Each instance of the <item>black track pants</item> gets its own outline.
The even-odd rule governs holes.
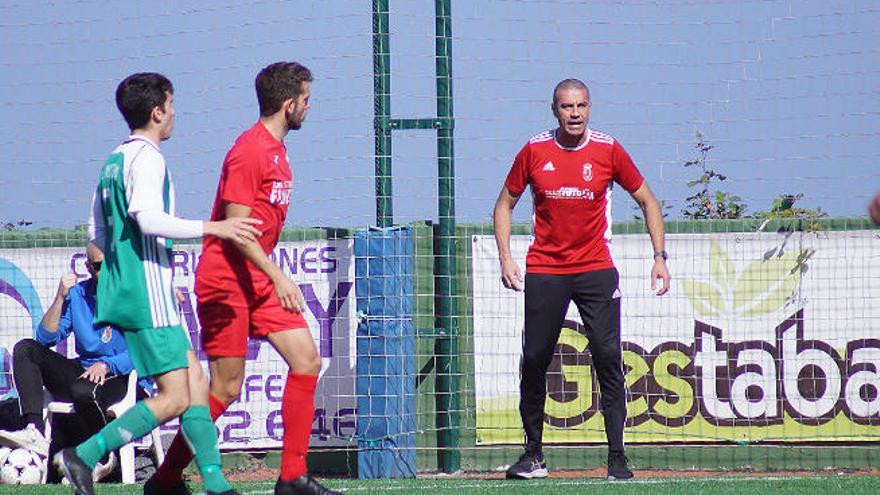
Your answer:
[[[526,436],[526,450],[537,451],[541,450],[546,393],[546,373],[553,356],[569,303],[574,301],[579,311],[589,339],[589,348],[598,380],[609,452],[623,452],[623,431],[626,418],[626,405],[620,333],[620,294],[618,288],[619,275],[615,268],[605,270],[567,275],[527,274],[525,282],[525,322],[523,338],[523,355],[521,365],[520,412]]]
[[[77,360],[67,358],[31,339],[23,339],[16,344],[13,351],[13,375],[18,393],[22,415],[26,421],[36,424],[41,430],[43,425],[42,414],[44,386],[55,400],[73,402],[75,410],[89,436],[102,428],[107,423],[103,413],[107,407],[122,399],[127,391],[128,375],[109,377],[101,386],[79,377],[85,370]]]

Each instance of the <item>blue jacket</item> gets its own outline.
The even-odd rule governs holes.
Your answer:
[[[75,345],[79,361],[83,368],[87,368],[98,361],[102,361],[108,365],[112,375],[127,375],[134,369],[123,335],[117,328],[109,325],[94,325],[93,320],[96,291],[96,285],[92,278],[78,283],[71,288],[63,304],[58,331],[53,333],[46,330],[41,321],[37,328],[35,338],[38,342],[50,348],[69,336],[72,330],[75,336]]]

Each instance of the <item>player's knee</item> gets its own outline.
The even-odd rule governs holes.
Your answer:
[[[182,394],[180,396],[174,395],[171,399],[168,404],[169,412],[169,417],[176,417],[181,415],[189,408],[190,404],[190,396]]]
[[[529,349],[523,351],[522,362],[522,367],[526,370],[537,370],[546,369],[550,362],[547,358],[546,353],[536,350],[527,350]]]
[[[200,395],[206,395],[209,389],[209,381],[207,376],[200,368],[190,371],[189,377],[189,385],[193,393]]]
[[[590,347],[590,352],[594,365],[598,372],[606,372],[606,374],[613,374],[622,373],[622,355],[620,347],[598,346]]]
[[[172,392],[166,391],[161,391],[158,395],[150,400],[154,401],[160,412],[157,417],[160,421],[165,420],[179,416],[189,407],[190,403],[189,393],[177,391]]]
[[[34,350],[41,345],[33,339],[27,338],[21,340],[16,343],[13,349],[13,360],[25,359],[23,357],[31,354],[33,350]]]
[[[72,401],[76,404],[78,404],[95,400],[95,393],[97,385],[85,379],[77,379],[72,383],[70,391]]]
[[[241,394],[241,380],[216,380],[211,382],[211,393],[226,404],[230,404],[238,400]]]
[[[309,374],[316,375],[320,372],[322,364],[321,356],[316,353],[309,357],[306,362],[306,373]]]

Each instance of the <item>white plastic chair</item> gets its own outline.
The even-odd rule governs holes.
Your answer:
[[[161,465],[164,459],[164,453],[159,428],[155,428],[147,435],[138,440],[122,446],[119,450],[119,456],[123,483],[130,484],[135,482],[135,447],[148,448],[152,446],[157,466]],[[137,372],[133,370],[129,375],[126,395],[118,402],[108,407],[107,411],[109,416],[119,417],[129,409],[134,406],[137,400],[138,379]],[[74,412],[74,405],[68,402],[52,401],[46,407],[45,436],[51,442],[52,419],[55,414],[69,414]],[[50,460],[47,457],[43,472],[42,483],[46,482]]]

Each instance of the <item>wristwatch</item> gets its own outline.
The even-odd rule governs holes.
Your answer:
[[[661,257],[664,261],[668,259],[668,255],[667,251],[663,250],[655,252],[653,256],[654,258]]]

